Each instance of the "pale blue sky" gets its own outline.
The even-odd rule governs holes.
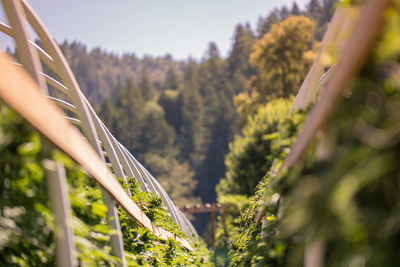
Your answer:
[[[70,41],[77,40],[87,45],[89,49],[98,46],[108,51],[112,51],[117,53],[132,52],[141,57],[146,54],[154,56],[160,56],[170,53],[176,59],[186,59],[189,55],[199,60],[203,55],[209,42],[214,40],[219,48],[222,56],[226,56],[231,46],[235,25],[249,21],[254,29],[259,16],[264,16],[275,7],[279,7],[285,4],[291,7],[294,0],[154,0],[123,0],[119,1],[101,0],[28,0],[55,39],[60,42],[66,39]],[[297,2],[302,9],[309,0],[297,0]],[[0,44],[4,48],[4,37],[1,33]]]

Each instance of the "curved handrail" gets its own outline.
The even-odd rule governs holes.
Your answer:
[[[53,101],[58,106],[72,113],[76,118],[66,116],[59,112],[53,113],[58,115],[60,120],[67,120],[80,127],[87,139],[80,135],[76,142],[89,142],[102,163],[102,167],[98,166],[104,176],[113,181],[104,181],[104,177],[92,170],[91,174],[115,199],[122,206],[143,226],[148,228],[163,238],[173,237],[172,235],[164,230],[153,226],[146,216],[137,210],[137,205],[129,203],[126,196],[130,197],[130,192],[123,194],[119,192],[122,187],[116,189],[107,187],[110,182],[116,187],[115,180],[106,170],[105,155],[109,159],[116,175],[125,180],[126,175],[137,178],[142,185],[142,189],[160,195],[170,215],[186,234],[192,236],[197,234],[189,220],[179,211],[161,186],[154,178],[135,158],[132,154],[115,139],[99,118],[81,91],[77,82],[67,62],[60,49],[52,38],[43,24],[35,13],[25,0],[2,0],[3,6],[7,6],[6,14],[10,17],[11,26],[0,22],[0,30],[16,40],[16,49],[22,49],[22,64],[27,69],[49,100]],[[122,241],[119,234],[113,234],[112,239],[112,246],[113,254],[120,258],[124,266]],[[115,205],[105,194],[104,199],[109,211],[108,217],[114,217],[111,223],[118,233],[119,227]],[[25,17],[39,38],[44,49],[29,39],[22,22]],[[46,84],[65,94],[69,101],[65,101],[48,95]],[[39,59],[59,77],[54,78],[42,72]],[[10,72],[20,74],[21,69],[14,69],[4,63],[5,67],[10,68]],[[186,248],[191,249],[187,241],[176,237]],[[85,167],[84,159],[69,154]],[[21,81],[32,88],[31,82]],[[63,146],[56,142],[55,143],[65,150]],[[99,165],[99,162],[91,164]],[[55,108],[46,107],[50,110]],[[2,93],[7,95],[7,91]],[[7,60],[12,61],[9,57]],[[118,195],[115,190],[119,191]]]

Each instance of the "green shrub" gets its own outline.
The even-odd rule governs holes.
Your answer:
[[[0,102],[0,163],[0,266],[55,266],[55,251],[53,217],[47,195],[42,162],[45,156],[42,152],[40,136],[34,129],[12,110]],[[98,185],[89,178],[79,165],[60,152],[54,151],[49,157],[64,164],[66,170],[69,195],[72,211],[72,226],[79,264],[83,266],[115,266],[118,260],[110,255],[110,234],[113,230],[107,225],[106,218],[107,207],[102,202],[101,190]],[[126,258],[129,266],[208,266],[209,251],[201,240],[195,240],[191,244],[195,252],[188,252],[174,240],[160,240],[149,230],[139,226],[123,209],[119,209],[120,219],[126,253]],[[163,208],[161,199],[155,195],[140,192],[136,179],[129,177],[129,188],[133,194],[132,198],[152,221],[156,225],[181,237],[187,238],[169,216]]]
[[[253,197],[257,199],[266,199],[258,205],[265,211],[260,224],[256,225],[255,213],[249,208],[242,218],[243,223],[240,239],[232,245],[231,255],[231,266],[297,266],[303,264],[307,252],[313,246],[318,248],[326,266],[399,266],[400,215],[399,211],[400,173],[398,162],[400,155],[400,112],[400,84],[398,79],[400,55],[399,49],[394,48],[393,43],[398,43],[400,39],[398,33],[400,26],[400,2],[395,0],[395,4],[386,14],[386,26],[384,31],[361,71],[351,84],[351,92],[344,97],[332,118],[326,122],[325,130],[331,150],[326,156],[320,157],[316,146],[311,146],[303,158],[294,168],[276,175],[271,175],[258,187],[265,191],[266,197]],[[267,204],[274,192],[280,194],[280,201],[272,205]]]

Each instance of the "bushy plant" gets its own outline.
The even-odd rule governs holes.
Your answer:
[[[68,177],[70,198],[73,215],[72,219],[75,238],[75,244],[78,251],[78,259],[81,265],[94,265],[115,264],[116,260],[110,256],[109,237],[110,230],[104,221],[106,208],[102,203],[99,188],[89,183],[88,178],[78,166],[65,156],[58,152],[51,155],[45,155],[42,151],[42,142],[37,132],[17,114],[2,103],[0,103],[0,131],[1,135],[0,148],[2,155],[0,162],[0,184],[1,188],[0,215],[1,226],[0,231],[1,238],[0,247],[1,254],[0,265],[11,266],[54,266],[55,262],[54,255],[55,248],[54,243],[54,235],[53,216],[50,210],[50,204],[47,198],[46,185],[44,178],[45,173],[42,164],[43,159],[49,157],[64,163]]]
[[[270,148],[271,154],[269,155],[273,160],[274,164],[260,181],[255,189],[255,193],[249,199],[247,208],[242,211],[239,217],[237,226],[239,234],[238,238],[233,239],[233,242],[230,247],[231,249],[229,253],[230,262],[230,266],[251,266],[257,264],[268,253],[276,264],[280,262],[279,258],[282,256],[283,248],[282,244],[270,238],[265,233],[273,235],[276,231],[277,222],[277,213],[278,211],[276,203],[266,206],[265,201],[271,197],[276,191],[271,185],[271,182],[281,166],[284,159],[289,151],[290,146],[294,143],[296,136],[304,121],[306,110],[292,113],[280,124],[275,132],[268,135],[270,141]],[[260,210],[264,210],[262,217],[268,222],[268,226],[263,229],[264,233],[263,237],[261,236],[262,222],[258,217],[260,214]]]
[[[257,211],[262,203],[269,179],[270,173],[265,174],[264,168],[276,173],[295,138],[298,128],[303,123],[305,111],[289,113],[290,101],[288,100],[276,99],[260,110],[256,117],[250,119],[248,124],[244,129],[252,129],[253,133],[246,130],[244,138],[238,138],[234,141],[245,139],[256,139],[254,136],[262,136],[264,152],[269,154],[265,157],[261,158],[251,158],[260,162],[265,161],[265,165],[256,170],[249,171],[252,173],[259,173],[258,179],[252,178],[260,181],[253,191],[253,196],[249,197],[245,195],[228,193],[223,188],[226,178],[220,184],[218,189],[218,202],[222,204],[226,209],[225,220],[225,227],[221,215],[218,219],[218,233],[217,231],[218,246],[223,247],[230,244],[234,247],[243,241],[248,232],[252,230],[251,223],[255,220]],[[244,149],[240,152],[251,154],[244,144]],[[247,164],[247,169],[251,169],[256,164]],[[236,169],[228,169],[226,173],[234,173]],[[234,192],[235,188],[229,187],[230,192]],[[234,261],[238,254],[233,257],[231,257]],[[254,123],[264,121],[265,125],[261,123]],[[237,147],[237,143],[231,147]]]
[[[243,134],[235,136],[234,141],[229,145],[230,151],[225,159],[226,169],[225,178],[222,179],[216,189],[219,196],[230,194],[238,194],[251,196],[255,187],[260,180],[271,167],[274,160],[271,143],[275,136],[279,125],[287,119],[292,100],[279,98],[270,101],[265,106],[260,108],[255,116],[251,117],[242,131]]]
[[[107,207],[103,204],[100,187],[91,180],[81,168],[67,156],[56,150],[49,154],[43,153],[41,139],[38,133],[26,122],[12,110],[0,102],[0,151],[2,155],[0,162],[0,266],[55,266],[55,251],[53,217],[47,195],[44,178],[45,174],[42,164],[43,159],[50,158],[63,164],[66,170],[69,195],[72,211],[72,226],[79,264],[83,266],[115,266],[119,260],[110,255],[110,235],[112,231],[106,220]],[[123,209],[119,209],[120,220],[127,260],[129,266],[208,266],[209,252],[204,243],[196,238],[191,244],[195,251],[189,252],[173,239],[167,240],[162,240],[158,238],[149,230],[139,226]],[[165,210],[161,199],[157,195],[141,192],[135,178],[128,178],[128,184],[124,186],[131,191],[133,201],[138,204],[146,215],[152,220],[153,224],[171,232],[176,236],[188,238],[172,220]]]
[[[264,213],[258,225],[252,212],[243,214],[242,236],[232,247],[231,255],[232,259],[231,266],[295,266],[302,265],[310,253],[322,258],[325,266],[398,266],[400,262],[398,254],[400,233],[398,205],[400,169],[397,162],[399,157],[400,115],[398,111],[400,104],[400,84],[398,80],[400,51],[392,45],[399,42],[399,19],[400,1],[396,2],[386,14],[384,31],[357,77],[353,80],[350,90],[337,108],[335,114],[326,124],[325,132],[328,152],[322,158],[319,152],[320,145],[310,147],[305,156],[295,167],[268,178],[268,187],[263,186],[267,196],[260,206]],[[271,202],[272,194],[279,194],[279,202]]]

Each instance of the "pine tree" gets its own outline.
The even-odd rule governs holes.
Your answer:
[[[192,169],[196,169],[202,162],[204,158],[204,137],[203,114],[203,108],[202,104],[201,97],[197,90],[187,89],[183,92],[182,118],[182,122],[180,130],[180,146],[181,156],[182,160],[188,160]]]
[[[139,153],[143,153],[143,148],[141,145],[139,138],[142,129],[143,123],[143,113],[144,101],[141,92],[138,88],[133,80],[128,79],[125,85],[119,93],[117,97],[115,105],[117,109],[117,130],[116,134],[118,139],[124,144],[126,148],[132,152],[134,151]]]
[[[337,1],[338,0],[323,0],[323,10],[321,20],[321,24],[329,23],[329,21],[330,21],[334,11],[335,5]]]
[[[117,130],[117,116],[115,107],[114,107],[109,99],[105,99],[103,103],[100,108],[99,116],[100,116],[103,122],[111,132],[111,133],[115,134]]]
[[[281,21],[286,19],[290,16],[290,12],[287,6],[282,6],[279,12],[279,16]]]
[[[178,90],[180,83],[179,84],[179,79],[175,72],[173,68],[170,67],[167,72],[166,77],[163,84],[162,88],[165,90],[167,89]]]
[[[150,80],[148,73],[147,68],[143,68],[142,73],[142,77],[139,83],[139,87],[142,93],[143,97],[145,101],[149,101],[155,98],[155,93],[156,93],[154,88]]]
[[[322,7],[320,1],[321,0],[310,0],[309,5],[308,3],[307,8],[308,16],[314,20],[317,24],[318,25],[320,25],[320,23],[322,15]]]
[[[165,118],[169,125],[171,125],[174,129],[175,131],[179,136],[182,122],[182,91],[174,90],[170,89],[166,89],[164,90],[163,90],[159,98],[158,103],[163,109],[165,112]]]
[[[194,61],[190,60],[184,71],[184,86],[182,94],[181,126],[179,138],[180,156],[183,161],[188,161],[192,169],[196,169],[201,163],[204,157],[204,127],[203,118],[204,112],[202,100],[198,90],[197,75],[197,67]]]
[[[301,14],[300,8],[298,6],[296,2],[293,2],[292,9],[291,8],[291,13],[292,15],[296,15],[297,16]]]
[[[173,128],[169,125],[165,119],[164,114],[164,110],[156,103],[151,101],[146,103],[142,110],[143,114],[143,124],[139,138],[144,153],[149,154],[155,154],[161,157],[172,158],[176,156],[175,141],[175,132]]]
[[[255,72],[253,67],[249,63],[249,58],[254,40],[253,33],[240,24],[236,26],[236,28],[233,46],[230,54],[227,60],[227,69],[230,80],[236,94],[237,93],[245,90],[247,86],[247,81]]]
[[[280,21],[279,14],[278,15],[279,11],[276,9],[275,9],[266,17],[268,18],[261,18],[258,23],[258,36],[259,38],[263,36],[268,32],[269,32],[272,26]]]

